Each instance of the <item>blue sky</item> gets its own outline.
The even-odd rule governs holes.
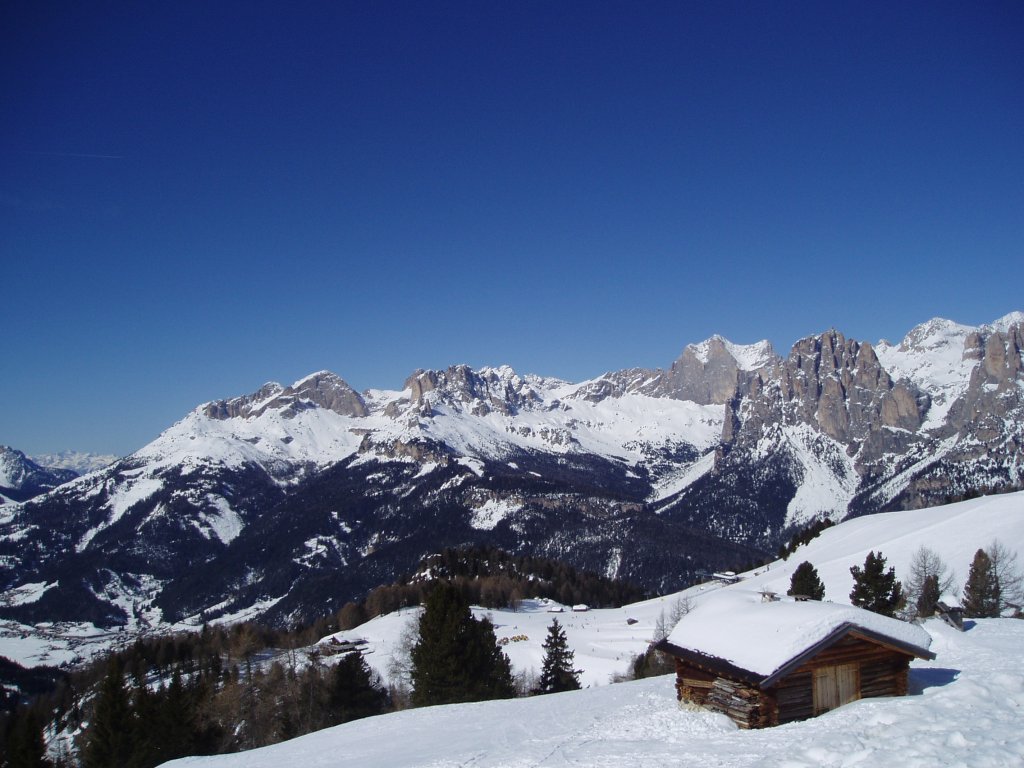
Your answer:
[[[514,2],[456,3],[101,3],[8,2],[0,6],[0,361],[0,441],[33,453],[65,448],[125,454],[140,447],[200,402],[250,392],[269,379],[289,383],[314,370],[332,369],[357,388],[398,388],[413,369],[508,363],[520,371],[582,380],[615,368],[668,366],[684,346],[717,332],[741,344],[767,338],[783,353],[800,337],[834,327],[857,339],[897,338],[934,315],[978,325],[1020,308],[1024,258],[1024,4],[1006,3]]]

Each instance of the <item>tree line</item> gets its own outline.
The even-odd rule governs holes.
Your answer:
[[[495,547],[485,546],[469,546],[446,549],[423,559],[414,574],[401,576],[395,583],[378,587],[370,591],[365,600],[348,602],[336,615],[336,629],[351,629],[371,618],[404,608],[423,604],[436,578],[455,584],[469,604],[496,609],[515,608],[520,601],[529,598],[548,598],[566,605],[584,603],[592,607],[616,607],[645,599],[647,595],[641,588],[628,582],[603,577],[545,557],[513,555]]]
[[[851,604],[883,615],[911,620],[936,615],[941,599],[952,597],[956,590],[953,572],[937,553],[921,545],[912,556],[905,583],[897,580],[894,568],[889,567],[882,552],[869,552],[862,566],[851,566],[854,585],[849,597]],[[1024,578],[1017,564],[1017,555],[996,539],[986,548],[979,548],[970,564],[960,603],[964,618],[994,618],[1009,612],[1021,617],[1024,598]],[[813,564],[805,560],[794,570],[787,595],[819,600],[825,599],[825,588]]]
[[[179,756],[226,753],[263,746],[333,725],[399,708],[568,690],[580,687],[563,631],[555,620],[544,645],[545,658],[540,680],[533,686],[515,678],[488,619],[474,619],[469,605],[480,603],[490,580],[508,578],[535,597],[566,585],[596,603],[634,594],[631,588],[616,588],[561,564],[510,557],[496,550],[478,550],[467,555],[452,549],[428,563],[431,574],[456,574],[451,578],[412,581],[375,591],[382,595],[401,595],[405,605],[419,599],[425,607],[416,626],[408,678],[412,693],[386,684],[368,667],[358,651],[328,659],[332,646],[299,651],[327,634],[330,623],[344,623],[346,610],[317,624],[288,631],[243,622],[229,627],[205,626],[199,632],[142,638],[104,660],[72,672],[58,689],[11,713],[0,728],[4,768],[81,765],[90,768],[148,768]],[[70,748],[53,762],[44,752],[43,730],[81,733],[76,756]],[[519,568],[536,567],[543,578],[527,579]]]

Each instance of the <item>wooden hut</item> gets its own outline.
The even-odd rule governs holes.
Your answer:
[[[708,597],[680,621],[669,637],[654,646],[675,658],[677,698],[725,713],[743,728],[759,728],[812,717],[860,698],[907,694],[909,662],[914,658],[932,659],[929,634],[920,627],[846,605],[794,600],[764,601],[758,593],[729,589]]]

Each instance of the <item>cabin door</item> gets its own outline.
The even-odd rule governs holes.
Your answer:
[[[859,669],[857,664],[824,666],[814,670],[813,683],[813,702],[815,715],[828,711],[860,698],[859,691]]]

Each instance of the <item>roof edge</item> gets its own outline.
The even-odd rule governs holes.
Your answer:
[[[767,676],[740,667],[727,660],[673,644],[666,639],[653,644],[653,648],[712,671],[764,689],[770,687],[811,658],[848,635],[853,635],[910,656],[926,660],[936,659],[935,653],[921,647],[903,642],[886,635],[870,630],[851,622],[845,622],[837,627],[825,637],[792,658]]]
[[[784,664],[768,676],[759,681],[759,686],[763,688],[770,687],[811,658],[848,635],[858,636],[865,640],[884,646],[907,655],[931,661],[937,657],[933,652],[895,639],[890,636],[870,630],[851,622],[845,622],[819,641]]]
[[[681,647],[670,642],[666,639],[651,645],[655,649],[700,666],[706,667],[709,671],[717,673],[754,685],[760,684],[762,675],[740,667],[724,659]]]

